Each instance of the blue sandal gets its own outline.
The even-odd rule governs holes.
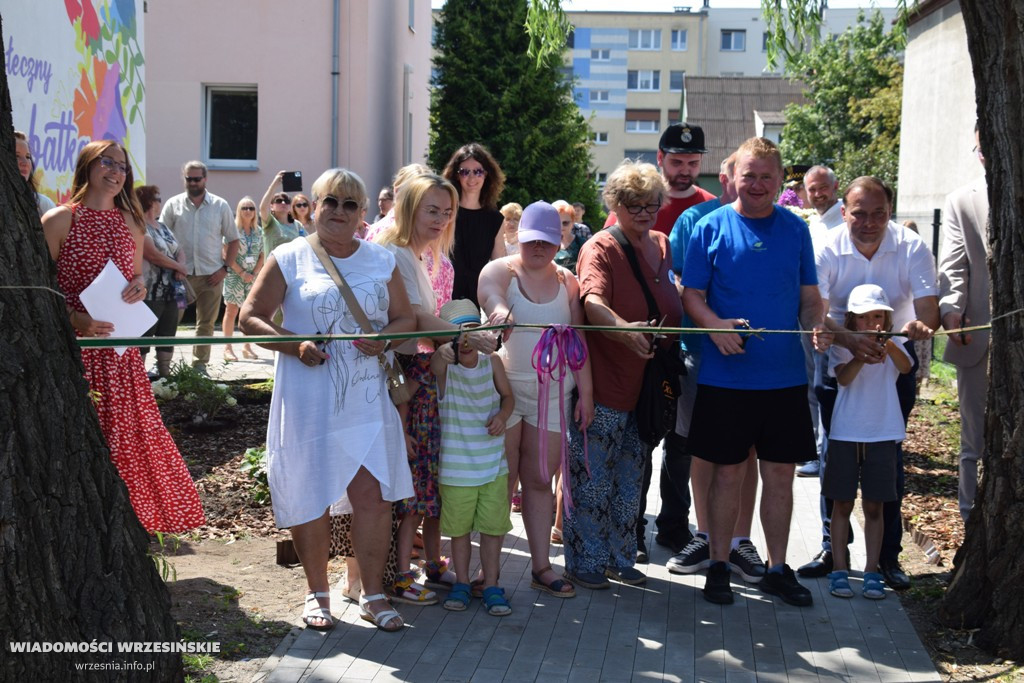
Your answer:
[[[493,616],[505,616],[511,614],[512,610],[504,594],[504,589],[496,586],[492,586],[484,589],[483,594],[484,603],[488,613]]]
[[[843,570],[837,570],[828,574],[829,584],[829,592],[834,596],[844,598],[851,598],[854,594],[848,579],[848,572]]]
[[[868,599],[877,600],[884,599],[886,596],[883,581],[883,577],[880,573],[866,572],[863,577],[862,596]]]
[[[471,588],[469,584],[463,583],[455,583],[452,587],[448,595],[443,604],[444,609],[451,611],[464,611],[468,608],[471,598]]]

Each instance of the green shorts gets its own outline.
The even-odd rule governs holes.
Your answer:
[[[508,474],[502,474],[490,483],[478,486],[456,486],[439,484],[441,502],[441,513],[440,522],[442,534],[453,538],[464,536],[473,531],[492,536],[502,536],[512,529],[508,496]]]

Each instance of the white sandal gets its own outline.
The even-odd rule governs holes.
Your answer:
[[[404,626],[401,616],[395,609],[387,609],[375,614],[369,609],[368,603],[380,600],[388,601],[388,596],[382,594],[364,595],[359,599],[360,613],[360,618],[373,624],[379,629],[388,632],[395,632],[401,630]],[[388,627],[398,619],[398,626],[393,628]]]
[[[329,607],[321,607],[317,600],[319,598],[330,598],[330,592],[311,592],[306,595],[305,606],[302,618],[307,627],[319,631],[328,631],[334,628],[336,622],[332,616]],[[329,623],[324,625],[311,623],[311,619],[319,619],[327,621]]]

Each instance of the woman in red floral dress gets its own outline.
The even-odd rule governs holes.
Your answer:
[[[110,259],[129,282],[121,297],[128,303],[143,301],[146,291],[141,273],[144,232],[143,215],[133,192],[133,175],[124,149],[116,142],[106,140],[89,143],[81,150],[74,173],[71,201],[46,213],[42,222],[48,247],[57,264],[58,284],[64,292],[71,323],[79,336],[109,336],[115,333],[113,324],[89,317],[78,296],[95,278]],[[138,519],[148,532],[182,532],[206,523],[199,498],[184,461],[164,425],[154,399],[137,347],[119,356],[114,349],[83,349],[81,353],[86,378],[94,395],[100,425],[109,446],[111,458],[126,485]]]

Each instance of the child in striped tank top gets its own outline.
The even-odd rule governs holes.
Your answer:
[[[431,369],[437,379],[438,401],[441,423],[441,443],[438,478],[441,501],[441,533],[451,537],[451,551],[457,579],[443,605],[447,610],[462,611],[468,607],[471,597],[469,570],[472,549],[470,533],[479,531],[484,605],[490,615],[499,616],[510,614],[511,610],[503,590],[497,586],[501,550],[505,535],[512,527],[509,516],[508,487],[508,467],[504,455],[504,430],[515,405],[512,390],[499,357],[481,354],[458,339],[452,344],[443,344],[432,356]],[[440,317],[459,326],[480,326],[480,311],[468,299],[453,300],[441,308]]]

